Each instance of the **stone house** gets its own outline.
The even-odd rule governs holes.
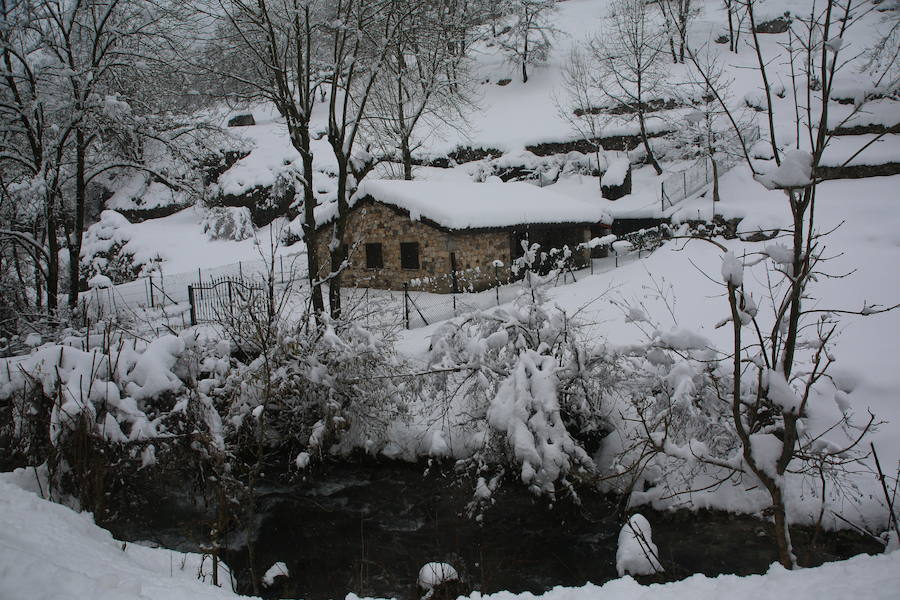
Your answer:
[[[591,228],[611,221],[600,206],[525,183],[491,183],[373,180],[363,182],[352,199],[346,241],[349,264],[342,277],[343,286],[400,290],[406,285],[411,289],[444,293],[456,291],[479,291],[510,280],[509,264],[523,253],[521,240],[540,243],[542,248],[574,247],[591,239]],[[320,235],[320,256],[327,256],[329,236]],[[587,259],[586,251],[575,251],[576,262]],[[328,228],[328,218],[322,218],[321,229]]]

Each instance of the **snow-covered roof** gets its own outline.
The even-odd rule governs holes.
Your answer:
[[[526,183],[483,183],[443,181],[368,180],[360,185],[350,204],[354,204],[365,197],[408,211],[412,220],[426,219],[448,229],[494,228],[526,224],[551,224],[612,222],[599,202],[595,204]]]

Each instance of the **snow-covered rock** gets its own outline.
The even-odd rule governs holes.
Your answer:
[[[262,580],[263,587],[271,587],[278,577],[290,577],[290,572],[285,563],[280,561],[273,564],[264,574]]]
[[[448,563],[438,562],[429,562],[420,569],[417,582],[419,587],[424,590],[429,591],[443,584],[453,581],[459,581],[458,573],[454,567]]]
[[[665,571],[659,561],[658,547],[653,543],[650,525],[646,518],[639,514],[633,514],[620,531],[616,556],[616,570],[621,577],[626,574],[637,575],[650,575]]]

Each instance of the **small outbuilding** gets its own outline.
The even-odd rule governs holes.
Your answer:
[[[431,181],[370,180],[362,183],[352,198],[346,240],[349,266],[342,275],[343,285],[398,290],[407,285],[412,289],[437,292],[474,291],[485,289],[510,279],[509,264],[523,253],[522,242],[539,243],[544,250],[569,246],[576,265],[588,259],[587,251],[575,247],[591,239],[591,227],[611,222],[603,207],[526,183],[486,183]],[[323,235],[319,238],[321,256],[327,256],[329,236]]]

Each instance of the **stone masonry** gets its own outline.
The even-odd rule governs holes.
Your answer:
[[[498,229],[448,230],[426,222],[412,220],[405,211],[365,198],[351,210],[347,230],[347,243],[350,265],[342,277],[342,286],[400,290],[409,283],[410,289],[442,293],[452,292],[455,286],[458,291],[479,291],[510,280],[509,268],[515,249],[515,234],[512,228]],[[405,269],[401,267],[401,254],[400,243],[416,241],[419,245],[419,269]],[[366,244],[381,243],[383,267],[379,269],[366,268]],[[325,225],[320,231],[318,246],[323,263],[327,264],[330,227]],[[577,231],[571,231],[575,243],[589,239],[587,227],[577,227]],[[493,265],[498,259],[504,266],[499,268]]]

